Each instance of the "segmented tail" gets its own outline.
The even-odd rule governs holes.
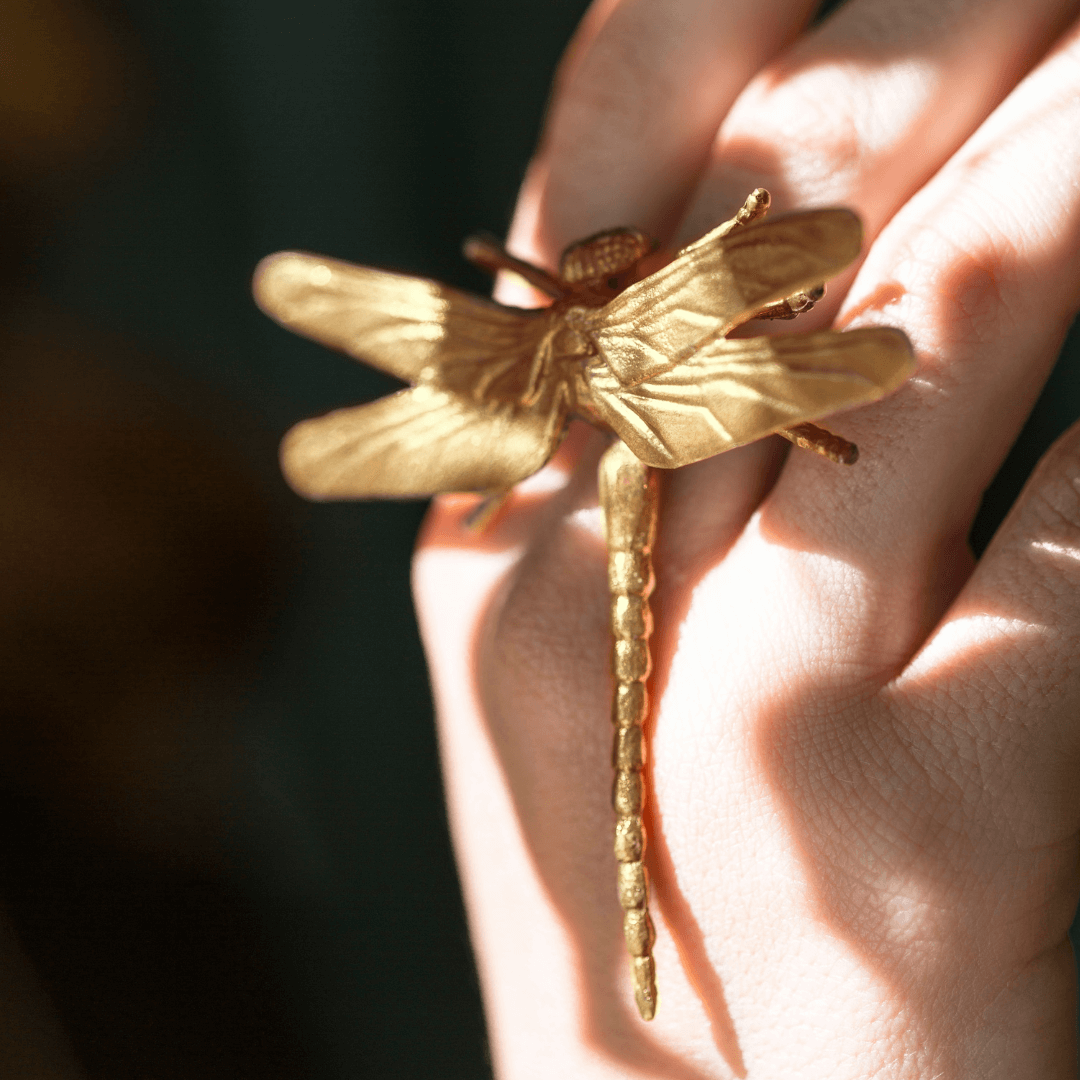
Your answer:
[[[615,727],[613,754],[615,773],[613,800],[616,816],[614,852],[618,861],[618,894],[624,914],[624,935],[632,964],[635,999],[642,1018],[650,1021],[656,1012],[657,996],[652,948],[655,934],[648,910],[648,880],[643,860],[646,839],[642,816],[645,793],[643,774],[646,753],[643,729],[649,706],[646,684],[651,668],[649,645],[652,621],[648,598],[654,587],[652,552],[656,532],[658,485],[654,470],[644,464],[619,440],[606,451],[599,466],[599,485],[606,527],[615,685],[612,719]]]

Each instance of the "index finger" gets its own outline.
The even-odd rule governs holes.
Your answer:
[[[705,163],[720,122],[745,84],[797,34],[817,6],[810,0],[596,0],[570,46],[556,80],[549,116],[539,152],[528,173],[510,236],[510,245],[524,256],[550,262],[567,243],[609,227],[634,226],[659,239],[668,239]]]

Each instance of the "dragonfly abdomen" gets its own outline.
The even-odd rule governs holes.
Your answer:
[[[644,1020],[654,1017],[657,999],[652,948],[655,935],[648,909],[648,877],[643,860],[646,838],[642,814],[645,800],[644,770],[646,750],[644,727],[649,705],[646,682],[651,670],[649,640],[653,624],[648,600],[654,586],[652,551],[656,532],[658,483],[654,471],[638,460],[623,442],[617,440],[601,459],[599,474],[601,499],[605,514],[613,644],[612,663],[615,685],[612,718],[614,729],[613,763],[615,770],[613,797],[616,820],[614,849],[618,864],[618,893],[623,912],[624,937],[631,957],[636,1004]]]

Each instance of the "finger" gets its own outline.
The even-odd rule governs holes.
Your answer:
[[[552,261],[567,243],[608,227],[633,226],[665,240],[705,160],[720,121],[748,80],[797,33],[816,5],[808,0],[622,0],[589,17],[569,50],[560,71],[540,151],[525,183],[510,243],[525,256]]]
[[[659,621],[677,624],[680,620],[681,608],[695,581],[731,547],[743,527],[774,483],[784,459],[785,445],[780,439],[766,439],[675,470],[665,471],[662,477],[662,504],[657,555],[657,592],[654,603]],[[702,490],[711,492],[708,499],[701,499]]]
[[[578,1077],[623,1075],[626,1071],[696,1080],[702,1075],[663,1049],[700,1010],[666,935],[658,944],[664,975],[665,1014],[653,1025],[642,1024],[632,1004],[611,845],[612,828],[608,661],[609,641],[604,549],[595,504],[595,453],[566,488],[549,496],[525,537],[509,517],[495,528],[518,530],[518,546],[485,552],[461,548],[449,501],[441,500],[425,524],[426,535],[414,566],[414,590],[435,693],[451,823],[486,1001],[493,1055],[499,1075],[524,1074],[541,1058],[547,1069]],[[590,1032],[587,1048],[582,1046],[582,1027]]]
[[[1080,295],[1080,140],[1080,26],[1072,28],[1060,47],[1026,78],[940,173],[892,221],[868,257],[848,301],[850,324],[887,323],[908,331],[920,366],[916,377],[885,402],[836,418],[834,426],[863,449],[858,466],[850,470],[823,469],[807,455],[792,455],[766,510],[762,528],[802,551],[824,551],[849,563],[871,596],[866,617],[885,603],[891,616],[872,637],[886,667],[911,651],[942,613],[979,498],[1019,430],[1059,350]],[[811,591],[822,583],[813,571],[806,580]]]
[[[1050,832],[1052,836],[1074,831],[1080,816],[1080,794],[1075,785],[1076,756],[1080,743],[1076,714],[1080,694],[1080,483],[1080,423],[1061,437],[1044,457],[944,621],[895,686],[906,701],[948,700],[953,723],[969,728],[986,749],[997,747],[995,756],[1024,757],[1024,769],[1009,769],[1017,784],[1004,797],[1030,797],[1035,792],[1053,796],[1045,810],[1061,815]],[[1028,812],[1009,816],[1034,828],[1047,825]]]
[[[724,121],[712,152],[710,164],[679,233],[687,242],[735,212],[748,191],[760,185],[770,189],[777,210],[806,206],[841,205],[857,210],[871,239],[906,198],[924,183],[1048,48],[1076,8],[1074,0],[1036,0],[1020,5],[1011,0],[965,0],[947,5],[918,0],[849,0],[831,18],[764,69],[749,85]]]
[[[662,240],[671,233],[704,163],[721,119],[752,75],[798,33],[816,6],[814,0],[598,0],[583,22],[558,74],[543,140],[523,186],[508,244],[524,257],[552,265],[566,244],[610,226],[633,225]],[[529,290],[503,277],[495,292],[503,302],[531,306],[537,301]]]

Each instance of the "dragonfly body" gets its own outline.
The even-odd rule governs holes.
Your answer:
[[[631,961],[636,1004],[643,1019],[653,1019],[657,998],[652,947],[655,934],[648,908],[648,879],[644,861],[646,834],[643,818],[646,787],[643,774],[647,746],[644,727],[649,711],[647,682],[652,668],[649,644],[653,621],[648,601],[655,584],[652,556],[658,517],[658,478],[655,470],[641,463],[618,439],[604,454],[599,467],[599,490],[605,512],[612,643],[612,670],[615,684],[611,717],[614,729],[613,762],[615,773],[612,801],[616,816],[614,851],[618,866],[618,895],[623,912],[624,936]]]
[[[856,259],[862,232],[855,216],[843,210],[813,211],[762,224],[769,195],[759,188],[736,215],[650,274],[647,269],[654,245],[635,229],[610,230],[567,248],[556,275],[517,259],[483,237],[466,242],[466,256],[487,269],[514,271],[550,298],[550,306],[534,310],[511,309],[431,281],[293,252],[269,257],[256,272],[255,291],[260,306],[282,324],[413,384],[395,395],[299,423],[282,443],[282,469],[297,492],[315,499],[425,496],[450,491],[504,492],[545,465],[575,416],[617,436],[599,468],[608,542],[614,679],[616,854],[621,905],[639,1012],[650,1020],[656,1007],[643,820],[650,616],[658,490],[656,468],[677,468],[775,432],[841,463],[855,461],[855,446],[811,423],[821,416],[878,398],[901,383],[911,369],[910,345],[901,333],[886,328],[730,339],[727,333],[752,318],[790,318],[812,306],[823,282]]]

